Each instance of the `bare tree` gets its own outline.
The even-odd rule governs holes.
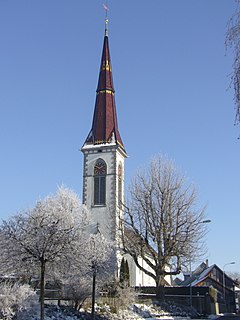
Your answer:
[[[129,192],[130,198],[125,206],[125,214],[124,223],[122,223],[122,237],[123,251],[131,255],[135,262],[138,268],[154,279],[156,283],[158,296],[163,298],[163,287],[165,282],[164,277],[167,275],[175,275],[180,273],[182,265],[191,258],[192,259],[203,250],[204,246],[202,241],[206,230],[206,226],[202,223],[204,218],[204,209],[199,209],[196,207],[197,201],[197,195],[195,190],[191,185],[187,184],[185,177],[179,173],[171,161],[165,157],[159,156],[152,160],[147,170],[139,171],[129,188]],[[143,267],[138,261],[140,256],[151,269]]]
[[[236,271],[232,271],[234,272],[227,272],[227,275],[231,278],[239,285],[240,283],[240,272]]]
[[[63,264],[69,256],[70,253],[79,252],[82,248],[84,231],[88,220],[87,213],[83,208],[77,195],[72,191],[61,187],[56,194],[38,202],[34,208],[19,214],[2,223],[0,230],[1,243],[0,245],[2,260],[1,266],[3,271],[10,272],[20,275],[28,273],[28,275],[35,275],[38,271],[40,280],[40,288],[41,320],[44,320],[44,296],[45,278],[46,272],[49,272],[51,268],[57,268],[57,266]]]
[[[235,124],[239,124],[240,122],[240,0],[236,0],[237,6],[235,14],[233,14],[228,23],[226,38],[225,43],[226,41],[226,46],[233,49],[234,56],[233,65],[233,70],[231,79],[234,87],[234,96],[236,112],[235,117]]]

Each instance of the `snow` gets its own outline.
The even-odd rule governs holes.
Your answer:
[[[171,302],[163,302],[159,304],[147,303],[140,302],[136,303],[135,295],[132,295],[132,291],[127,289],[117,292],[115,299],[99,299],[99,304],[95,304],[95,320],[141,320],[145,319],[152,320],[162,319],[169,320],[181,320],[190,319],[189,314],[194,315],[193,311],[194,310],[188,307],[175,304]],[[0,296],[0,320],[10,320],[14,319],[21,320],[40,320],[40,306],[38,297],[34,291],[27,285],[23,285],[16,283],[14,285],[6,283],[1,285]],[[76,311],[69,305],[70,301],[60,301],[65,304],[60,307],[56,305],[57,301],[47,301],[45,307],[45,320],[74,320],[83,319],[88,320],[92,319],[90,305],[91,305],[90,300],[86,302],[85,307],[87,310],[81,309],[80,312]],[[119,312],[115,313],[114,314],[114,310]]]
[[[117,314],[111,313],[105,307],[105,313],[98,305],[96,308],[95,319],[98,320],[141,320],[145,319],[150,320],[157,320],[161,319],[168,320],[180,320],[191,319],[187,316],[173,316],[168,314],[160,308],[157,308],[152,305],[139,304],[135,304],[127,308],[119,311]],[[45,320],[77,320],[81,319],[90,320],[91,318],[91,309],[86,312],[82,311],[78,313],[69,308],[60,308],[56,306],[49,306],[45,308]],[[28,311],[24,313],[18,319],[25,320],[36,320],[40,318],[37,310],[30,315]]]

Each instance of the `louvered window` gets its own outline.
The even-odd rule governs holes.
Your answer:
[[[105,161],[101,159],[98,159],[95,164],[94,169],[94,205],[105,205],[106,203],[106,181],[107,167]]]

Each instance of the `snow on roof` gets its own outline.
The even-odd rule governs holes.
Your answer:
[[[208,275],[216,265],[214,264],[213,264],[202,271],[202,272],[198,274],[195,272],[193,272],[192,276],[187,279],[181,283],[181,285],[186,286],[192,286],[196,285],[200,282],[206,279]],[[198,268],[195,270],[199,270]]]

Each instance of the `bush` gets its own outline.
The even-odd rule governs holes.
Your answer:
[[[0,319],[5,320],[10,320],[20,312],[27,310],[31,308],[36,304],[37,300],[35,292],[31,289],[29,285],[16,283],[5,282],[0,284]]]
[[[101,298],[101,302],[102,302],[110,307],[112,313],[117,313],[121,310],[126,308],[133,303],[135,303],[137,299],[137,294],[135,291],[135,289],[127,286],[123,286],[125,285],[120,283],[115,282],[105,288],[107,292],[106,296]]]
[[[131,304],[135,302],[136,302],[137,298],[137,293],[136,293],[134,288],[128,287],[120,287],[120,285],[117,289],[116,300],[116,304],[117,310],[126,308],[127,307]]]

